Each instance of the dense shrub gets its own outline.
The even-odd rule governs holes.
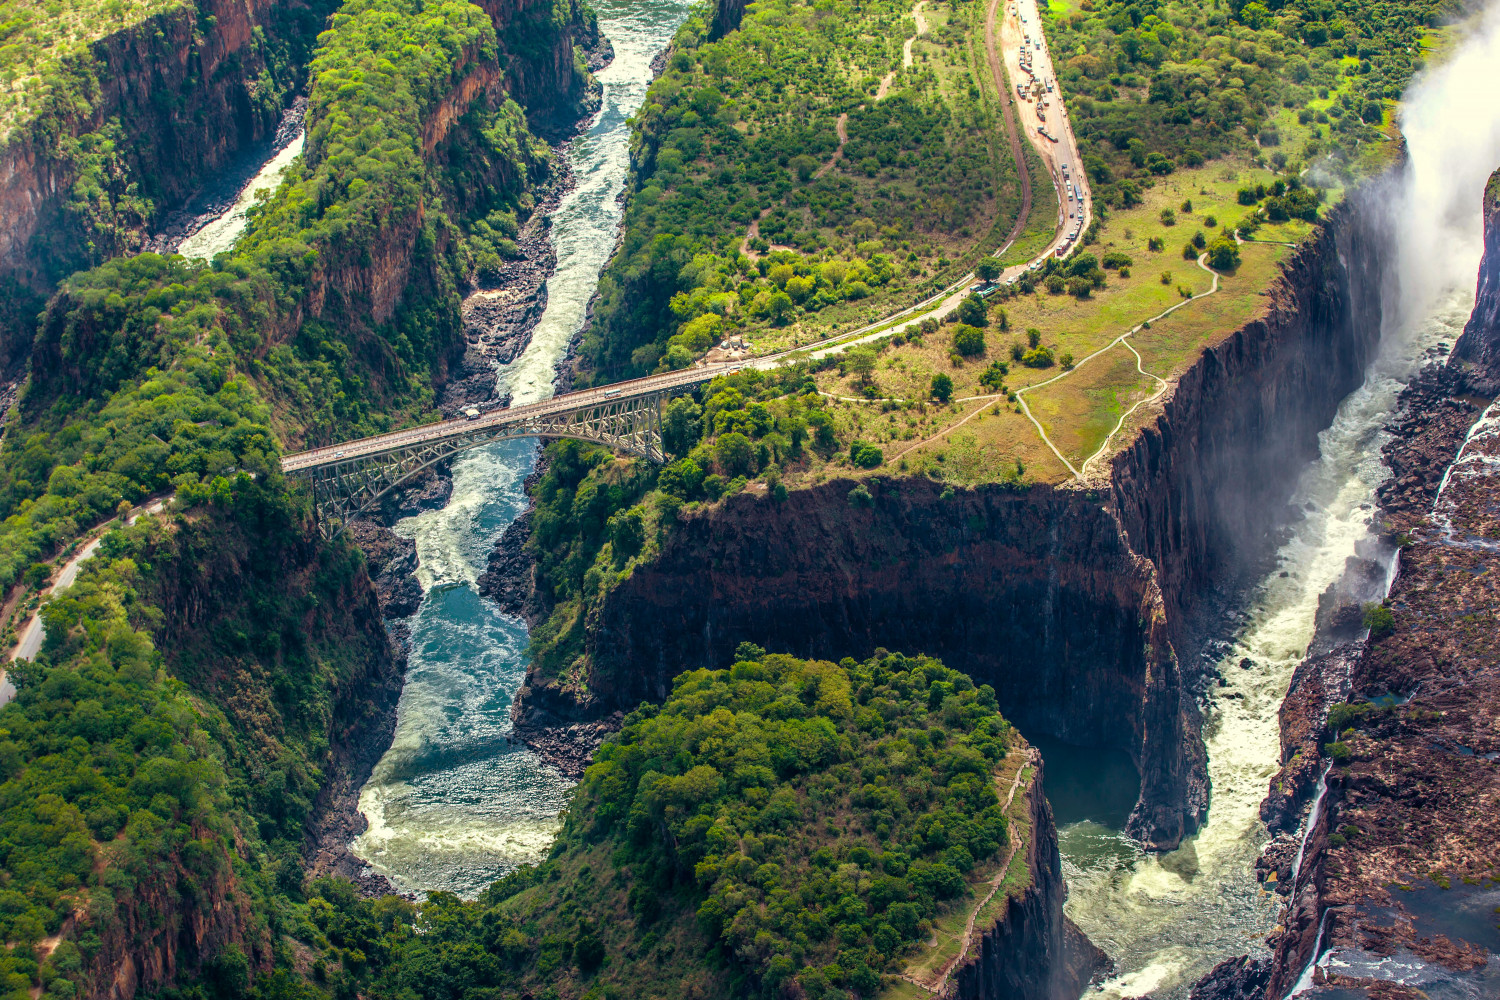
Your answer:
[[[664,705],[641,707],[603,744],[574,794],[557,844],[545,864],[509,875],[470,904],[437,892],[418,908],[397,899],[373,903],[332,882],[318,884],[313,917],[333,945],[363,953],[350,985],[369,997],[431,996],[433,975],[511,996],[550,987],[575,996],[594,974],[597,996],[673,995],[689,977],[733,997],[761,996],[826,983],[865,997],[880,991],[880,973],[899,970],[950,900],[972,900],[965,873],[1004,859],[1010,836],[992,775],[1014,737],[990,690],[933,660],[884,653],[863,663],[803,661],[742,644],[730,670],[694,670],[678,676]],[[663,938],[677,945],[654,950]]]
[[[955,329],[953,336],[953,348],[960,354],[967,357],[982,355],[985,349],[984,331],[977,327],[964,324],[960,324]]]
[[[1394,5],[1378,0],[1353,0],[1342,5],[1306,5],[1294,8],[1235,1],[1226,7],[1182,2],[1142,4],[1133,0],[1107,0],[1085,9],[1050,7],[1043,15],[1052,52],[1063,54],[1056,69],[1096,198],[1108,205],[1127,207],[1140,202],[1140,188],[1181,165],[1196,166],[1208,158],[1237,150],[1252,154],[1281,145],[1283,139],[1273,120],[1280,106],[1303,107],[1321,92],[1333,92],[1341,121],[1314,145],[1274,157],[1324,156],[1335,170],[1348,171],[1356,162],[1363,145],[1380,137],[1373,127],[1383,120],[1383,100],[1400,93],[1421,62],[1421,37],[1444,8],[1440,0]],[[1369,56],[1357,72],[1345,73],[1344,58],[1356,53]],[[1145,91],[1145,101],[1129,95]]]

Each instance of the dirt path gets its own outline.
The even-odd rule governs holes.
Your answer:
[[[1021,845],[1015,836],[1013,829],[1008,827],[1009,847],[1005,860],[995,875],[988,883],[989,891],[972,909],[967,920],[962,945],[958,954],[945,965],[934,984],[903,973],[901,978],[936,996],[943,995],[950,977],[966,956],[973,943],[975,923],[978,915],[994,897],[1003,882],[1016,852]],[[1033,767],[1036,762],[1036,752],[1034,748],[1027,747],[1025,762],[1018,768],[1002,807],[1002,812],[1008,814],[1021,781],[1028,767]]]
[[[912,13],[915,24],[915,31],[914,35],[906,39],[903,46],[902,69],[910,69],[914,64],[913,46],[917,38],[926,33],[926,23],[921,11],[926,0],[918,0],[913,9]],[[895,80],[897,73],[893,70],[882,79],[875,98],[876,103],[882,100],[888,93]]]
[[[842,156],[847,140],[847,125],[848,115],[842,112],[836,122],[836,133],[838,140],[838,146],[828,160],[812,175],[812,180],[820,179],[828,173]],[[761,219],[771,210],[768,208],[761,211],[751,223],[747,233],[739,248],[741,253],[752,260],[758,260],[761,256],[759,252],[752,250],[749,245],[750,241],[759,237]],[[792,250],[796,248],[773,243],[771,250]]]
[[[991,0],[986,16],[985,33],[985,45],[988,64],[1000,98],[1003,119],[1012,157],[1021,183],[1022,202],[1015,224],[999,254],[1007,250],[1024,231],[1032,206],[1032,188],[1030,174],[1016,122],[1016,115],[1013,109],[1011,91],[999,52],[999,33],[998,14],[1002,0]]]
[[[1124,422],[1140,407],[1160,397],[1168,387],[1167,381],[1143,369],[1141,356],[1127,340],[1147,325],[1163,318],[1192,302],[1216,293],[1220,288],[1220,275],[1207,266],[1207,254],[1202,254],[1197,261],[1198,266],[1212,275],[1212,284],[1209,290],[1184,299],[1158,314],[1144,321],[1081,360],[1072,368],[1044,381],[1016,391],[1017,399],[1024,414],[1034,426],[1041,439],[1076,479],[1082,480],[1090,463],[1106,452],[1110,442],[1123,426]],[[1047,435],[1025,401],[1025,394],[1063,379],[1077,371],[1086,363],[1122,344],[1135,355],[1138,371],[1160,383],[1157,389],[1152,395],[1139,401],[1123,414],[1095,452],[1076,469],[1062,454]]]

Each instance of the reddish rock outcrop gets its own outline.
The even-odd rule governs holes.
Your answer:
[[[1354,647],[1348,667],[1347,703],[1326,729],[1323,716],[1342,693],[1321,694],[1316,678],[1288,709],[1299,718],[1282,731],[1332,764],[1322,808],[1316,810],[1285,928],[1272,942],[1275,953],[1267,996],[1282,997],[1299,979],[1312,985],[1311,995],[1389,997],[1426,995],[1491,996],[1500,991],[1500,712],[1500,403],[1493,400],[1500,308],[1500,201],[1494,177],[1485,195],[1486,247],[1475,310],[1450,362],[1423,374],[1405,394],[1386,457],[1394,476],[1381,490],[1382,511],[1401,546],[1398,573],[1385,604],[1392,617],[1366,644]]]
[[[268,141],[276,129],[279,113],[300,83],[304,59],[332,4],[327,0],[205,0],[200,5],[180,5],[103,38],[64,67],[80,100],[47,107],[0,142],[0,288],[11,307],[0,309],[0,372],[24,357],[42,300],[65,274],[140,246],[152,222],[187,199],[202,183],[244,151]],[[109,155],[96,156],[100,188],[82,212],[67,207],[75,181],[90,163],[75,140],[114,126]]]

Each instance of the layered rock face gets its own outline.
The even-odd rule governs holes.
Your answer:
[[[1048,800],[1041,792],[1040,766],[1030,791],[1030,827],[1025,848],[1031,883],[1020,895],[1009,898],[1003,915],[979,938],[966,962],[952,975],[956,998],[967,1000],[1077,1000],[1093,975],[1108,966],[1108,959],[1063,914],[1066,892],[1055,825]]]
[[[1210,591],[1264,549],[1297,472],[1344,395],[1358,384],[1379,338],[1378,235],[1356,209],[1344,208],[1289,263],[1263,314],[1202,355],[1181,378],[1160,416],[1115,458],[1105,486],[953,491],[920,479],[871,481],[872,507],[853,506],[847,482],[796,490],[783,505],[747,494],[681,517],[656,558],[603,599],[590,618],[587,676],[561,683],[533,675],[519,697],[517,715],[523,727],[602,716],[663,695],[674,672],[697,666],[722,666],[740,640],[808,656],[868,655],[876,646],[925,651],[995,687],[1007,712],[1022,729],[1081,745],[1121,747],[1137,760],[1143,783],[1129,831],[1151,846],[1173,847],[1201,821],[1209,798],[1197,715],[1183,663],[1194,663],[1191,625]]]
[[[1133,547],[1156,567],[1174,639],[1186,648],[1187,632],[1211,587],[1233,578],[1264,550],[1268,534],[1278,523],[1297,473],[1317,452],[1317,434],[1331,422],[1341,400],[1359,385],[1380,341],[1381,305],[1378,215],[1346,202],[1283,266],[1283,277],[1270,288],[1263,314],[1211,348],[1178,380],[1160,413],[1111,463],[1110,495]]]
[[[1475,308],[1453,352],[1455,358],[1473,365],[1467,376],[1475,388],[1491,393],[1500,392],[1500,170],[1489,179],[1484,196],[1483,207],[1485,223],[1485,251],[1479,275]]]
[[[1184,694],[1150,566],[1135,555],[1099,498],[1075,490],[983,488],[959,493],[919,478],[868,482],[872,506],[853,506],[847,480],[796,491],[782,505],[747,494],[681,519],[655,562],[640,568],[601,604],[588,641],[593,667],[586,694],[532,684],[521,697],[530,713],[599,714],[663,697],[680,670],[723,665],[742,640],[803,657],[869,656],[879,646],[927,653],[995,688],[1001,705],[1023,731],[1046,733],[1078,744],[1123,747],[1135,757],[1144,775],[1138,829],[1152,843],[1174,843],[1195,825],[1207,800],[1196,712]]]
[[[1500,990],[1500,616],[1500,403],[1493,398],[1500,327],[1500,206],[1495,175],[1485,195],[1486,247],[1474,313],[1448,364],[1426,371],[1404,394],[1385,457],[1394,474],[1381,491],[1382,515],[1401,547],[1398,573],[1385,604],[1391,618],[1344,654],[1342,674],[1303,667],[1282,720],[1285,749],[1328,769],[1326,794],[1313,816],[1285,930],[1272,941],[1275,950],[1267,996],[1280,997],[1298,983],[1329,997],[1491,996]],[[1332,702],[1348,702],[1330,717]]]
[[[0,311],[0,370],[13,366],[25,353],[41,301],[64,275],[139,246],[153,220],[191,195],[203,181],[242,152],[270,140],[280,112],[301,80],[301,65],[334,2],[322,0],[205,0],[200,5],[180,5],[96,42],[89,56],[70,70],[86,100],[45,111],[37,121],[22,123],[0,148],[0,284],[12,306]],[[74,182],[91,169],[98,176],[98,192],[74,195]]]

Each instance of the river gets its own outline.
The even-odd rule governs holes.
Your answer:
[[[1347,558],[1356,554],[1391,562],[1372,531],[1377,487],[1388,474],[1379,455],[1397,395],[1426,358],[1441,357],[1456,340],[1471,310],[1482,241],[1481,195],[1488,175],[1500,161],[1500,106],[1491,99],[1500,76],[1500,4],[1492,3],[1485,21],[1441,66],[1415,81],[1403,101],[1402,122],[1409,146],[1409,168],[1387,200],[1397,235],[1383,344],[1361,387],[1344,400],[1333,423],[1320,437],[1318,458],[1302,473],[1289,504],[1301,513],[1269,572],[1253,591],[1219,667],[1229,684],[1219,690],[1204,725],[1212,796],[1206,827],[1174,852],[1149,857],[1119,833],[1119,810],[1102,803],[1094,809],[1103,823],[1076,805],[1059,835],[1070,893],[1065,912],[1117,962],[1117,975],[1088,996],[1183,998],[1192,982],[1225,957],[1265,952],[1263,941],[1277,920],[1280,899],[1259,889],[1253,865],[1268,836],[1257,810],[1280,760],[1277,712],[1293,672],[1313,635],[1318,596],[1341,575]]]
[[[357,854],[404,891],[448,890],[468,897],[519,864],[541,860],[552,841],[572,783],[520,743],[509,741],[511,702],[525,675],[525,623],[501,613],[473,587],[497,538],[525,507],[523,483],[536,458],[535,442],[517,440],[469,452],[453,463],[453,493],[446,508],[401,521],[395,531],[416,541],[426,598],[411,622],[411,653],[393,741],[359,798],[370,828],[353,845]],[[523,355],[497,372],[500,394],[512,393],[515,404],[544,400],[554,392],[555,368],[582,327],[601,272],[615,244],[621,213],[619,199],[629,168],[629,118],[641,105],[651,78],[650,62],[668,43],[691,6],[684,0],[595,0],[600,26],[615,48],[615,60],[599,74],[604,104],[589,128],[568,145],[566,154],[577,185],[550,216],[558,266],[548,282],[548,304]]]

